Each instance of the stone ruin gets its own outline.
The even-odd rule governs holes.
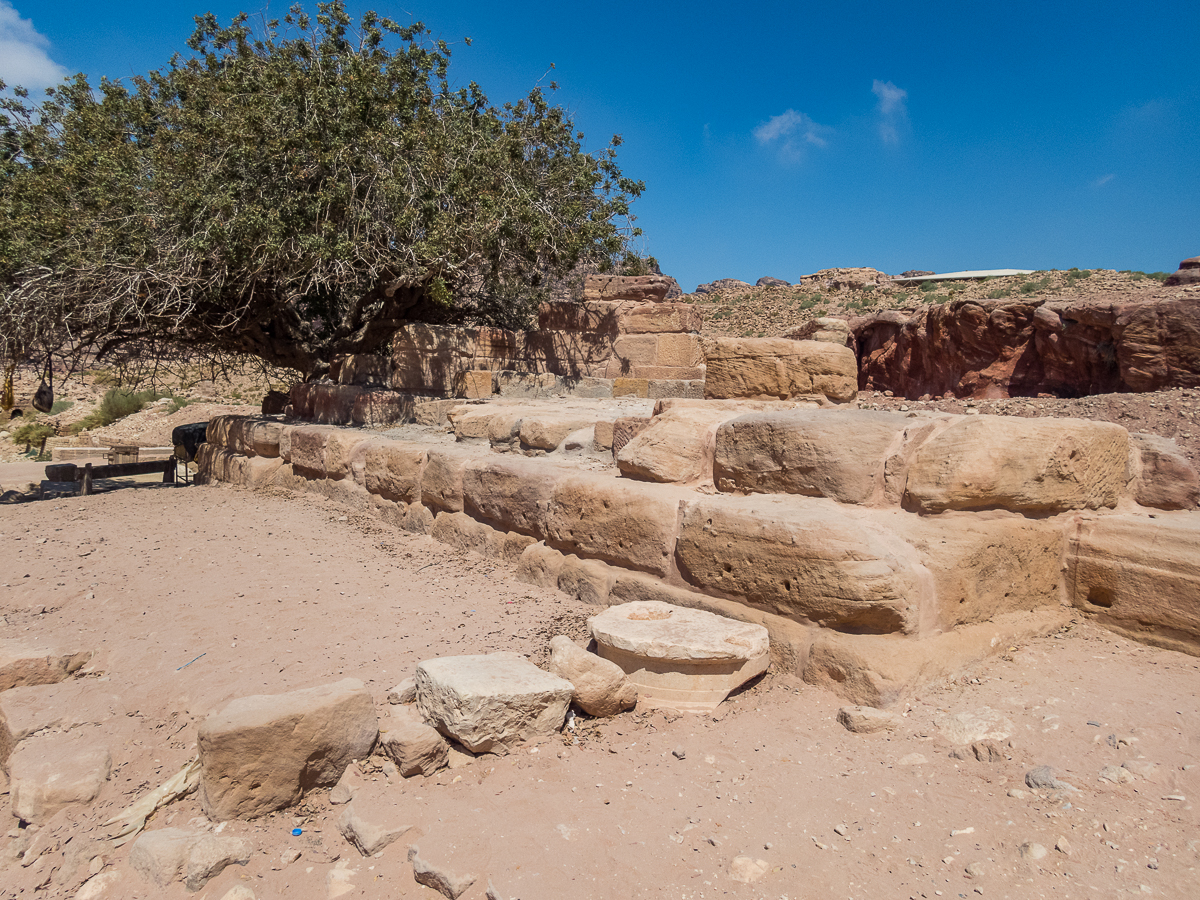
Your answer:
[[[1196,615],[1196,538],[1200,535],[1198,474],[1171,442],[1098,421],[864,411],[852,405],[858,380],[853,352],[836,340],[835,327],[815,340],[718,339],[701,343],[693,332],[630,332],[628,320],[681,322],[676,305],[595,299],[574,310],[543,310],[543,321],[578,322],[606,311],[602,332],[550,330],[579,336],[578,347],[600,348],[587,371],[614,374],[629,359],[629,338],[661,349],[664,336],[686,336],[700,356],[675,358],[703,377],[702,396],[650,397],[655,384],[687,384],[686,392],[700,394],[695,378],[654,379],[663,366],[629,363],[629,375],[603,379],[585,371],[572,355],[578,375],[505,368],[517,357],[457,354],[475,331],[441,338],[431,357],[417,365],[414,337],[432,329],[410,329],[390,362],[391,389],[349,383],[350,360],[342,363],[341,384],[301,385],[292,394],[292,419],[223,417],[212,422],[199,460],[204,479],[313,491],[438,541],[516,563],[521,579],[560,590],[599,607],[637,601],[698,609],[766,627],[773,665],[861,705],[884,707],[1026,636],[1058,628],[1074,610],[1137,639],[1200,655],[1200,618]],[[367,421],[357,414],[365,398],[384,393],[406,398],[402,420],[424,426],[391,433],[316,424],[325,421]],[[482,373],[483,397],[451,399],[432,387],[477,385],[471,373]],[[554,342],[528,335],[516,343],[526,349]],[[396,390],[420,383],[424,395]]]

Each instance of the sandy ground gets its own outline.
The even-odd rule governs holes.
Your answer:
[[[576,730],[502,757],[484,756],[430,778],[388,776],[377,757],[367,763],[371,801],[413,828],[377,858],[363,858],[339,834],[327,791],[315,791],[296,809],[223,828],[258,848],[247,866],[231,866],[195,894],[145,883],[128,865],[129,847],[101,846],[108,898],[222,898],[234,885],[247,885],[258,898],[326,898],[331,885],[353,885],[344,898],[436,898],[414,882],[406,848],[415,843],[424,860],[479,877],[463,900],[482,900],[490,879],[500,897],[545,900],[565,898],[1106,898],[1124,894],[1193,899],[1200,883],[1200,829],[1195,806],[1200,780],[1200,659],[1137,645],[1084,623],[1008,650],[953,682],[933,686],[906,705],[894,733],[852,735],[837,723],[838,698],[773,671],[708,715],[633,712],[610,720],[580,720]],[[544,664],[549,637],[564,632],[582,641],[591,607],[514,581],[512,568],[398,531],[312,496],[254,494],[223,487],[179,488],[145,486],[81,498],[0,507],[0,636],[98,653],[83,676],[56,686],[14,689],[0,695],[5,710],[50,726],[27,741],[87,740],[111,749],[113,775],[91,808],[66,810],[34,837],[56,849],[26,868],[11,858],[23,836],[15,818],[0,841],[0,897],[70,897],[89,872],[70,872],[71,854],[110,833],[98,824],[174,773],[194,754],[197,724],[233,697],[310,687],[350,676],[365,682],[385,715],[387,690],[428,657],[512,649]],[[985,707],[1012,720],[1011,748],[993,764],[953,758],[937,716]],[[147,827],[209,827],[194,795],[159,811]],[[1024,773],[1045,763],[1078,791],[1029,792]],[[766,861],[770,871],[754,885],[731,880],[729,862],[740,854]],[[1100,769],[1128,761],[1150,765],[1126,785],[1099,780]]]

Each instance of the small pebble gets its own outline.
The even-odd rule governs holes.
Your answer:
[[[676,758],[681,760],[686,758],[686,750],[682,747],[677,747],[672,751],[672,755]]]
[[[845,836],[848,830],[846,824],[840,824],[834,827],[834,832],[840,836]]]
[[[1031,842],[1025,842],[1018,848],[1021,856],[1028,859],[1037,860],[1044,858],[1047,854],[1046,848],[1042,844]]]

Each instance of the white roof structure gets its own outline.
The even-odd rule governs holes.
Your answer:
[[[916,284],[923,282],[967,280],[974,280],[995,277],[1032,274],[1035,270],[1012,269],[996,269],[992,270],[977,270],[963,271],[941,274],[894,278],[892,283],[905,284],[903,283]]]

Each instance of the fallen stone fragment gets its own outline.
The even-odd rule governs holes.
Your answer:
[[[338,822],[338,829],[346,840],[356,847],[364,857],[369,857],[381,851],[409,830],[412,826],[407,824],[383,823],[374,820],[379,815],[365,815],[358,812],[353,804],[349,804]]]
[[[414,878],[418,883],[436,890],[450,900],[455,900],[475,882],[477,876],[470,874],[456,874],[443,867],[435,867],[426,862],[420,857],[417,845],[409,847],[409,859],[413,866]]]
[[[1055,846],[1055,849],[1067,856],[1071,856],[1072,848],[1068,840],[1064,836],[1057,839]]]
[[[64,654],[60,651],[36,648],[10,640],[0,640],[0,692],[15,687],[59,683],[83,667],[93,655],[93,651],[76,651]]]
[[[122,878],[121,872],[111,871],[97,874],[86,881],[75,894],[73,900],[99,900],[107,896],[112,896],[109,890],[116,887]]]
[[[873,733],[884,730],[894,730],[897,723],[897,717],[891,713],[871,707],[859,706],[848,706],[840,709],[837,716],[838,722],[850,732],[862,734]]]
[[[92,745],[83,734],[40,736],[23,741],[11,755],[8,761],[13,816],[35,824],[45,823],[60,810],[70,805],[90,803],[97,797],[109,776],[112,761],[108,748]]]
[[[599,717],[608,717],[633,707],[637,701],[637,690],[618,665],[580,648],[568,636],[558,635],[551,640],[550,672],[572,683],[574,689],[573,700],[587,714]]]
[[[729,871],[730,878],[735,881],[748,884],[759,881],[769,872],[769,864],[765,861],[744,856],[734,857],[730,864]]]
[[[506,753],[517,744],[534,737],[549,735],[561,729],[573,691],[570,682],[542,670],[516,653],[499,652],[486,655],[447,657],[421,662],[416,671],[417,709],[422,719],[472,752]]]
[[[428,775],[447,765],[448,759],[448,744],[445,738],[434,728],[423,722],[412,707],[397,707],[384,722],[381,732],[380,750],[394,762],[402,776]]]
[[[354,890],[355,886],[351,880],[359,870],[349,868],[350,860],[340,860],[333,869],[326,874],[326,896],[331,900],[346,894]]]
[[[476,757],[476,755],[454,744],[451,744],[448,753],[448,768],[452,770],[469,766]]]
[[[898,760],[897,765],[903,766],[916,765],[921,765],[927,763],[927,759],[922,754],[913,752],[907,755]]]
[[[992,740],[975,741],[967,747],[957,748],[950,753],[951,758],[963,760],[973,759],[980,762],[989,763],[999,762],[1008,758],[1007,750],[1011,748],[1011,741],[1006,746]]]
[[[187,795],[198,789],[200,766],[198,757],[193,757],[174,775],[156,789],[144,795],[133,804],[103,823],[105,828],[121,822],[121,827],[113,837],[117,847],[126,843],[144,828],[146,819],[158,809],[179,798]]]
[[[985,740],[1002,741],[1008,738],[1014,731],[1013,723],[1001,713],[988,707],[982,707],[977,710],[961,712],[956,714],[941,714],[935,717],[934,724],[950,744],[957,746],[962,746]]]
[[[1032,789],[1059,790],[1065,790],[1076,791],[1075,787],[1056,778],[1052,767],[1043,765],[1035,768],[1025,774],[1025,784]]]
[[[407,704],[415,702],[416,697],[415,682],[413,678],[406,678],[389,691],[387,697],[389,703],[394,705],[401,704]]]
[[[1099,773],[1099,778],[1116,784],[1125,784],[1133,781],[1134,777],[1130,770],[1121,766],[1109,765],[1102,768]]]
[[[254,848],[243,839],[232,836],[212,834],[202,834],[191,846],[188,852],[184,876],[185,887],[190,891],[199,891],[207,881],[219,874],[229,865],[246,865]]]
[[[490,880],[489,880],[485,896],[487,900],[505,900],[494,886]]]
[[[333,684],[276,695],[260,695],[236,699],[201,723],[199,734],[201,770],[200,798],[206,813],[213,819],[251,818],[293,805],[306,789],[335,784],[352,760],[368,758],[379,734],[372,697],[359,680],[346,679]]]
[[[637,688],[639,705],[667,707],[684,711],[711,711],[734,689],[765,671],[769,663],[769,642],[765,626],[741,622],[701,610],[680,607],[660,601],[637,601],[613,606],[588,621],[600,655],[618,665]]]
[[[346,769],[337,783],[330,791],[329,799],[331,804],[338,805],[350,803],[358,791],[364,785],[364,779],[361,770],[356,762],[352,762]]]
[[[178,828],[165,828],[143,833],[134,843],[129,856],[129,865],[146,880],[164,887],[180,878],[186,864],[189,850],[200,835],[196,832]]]
[[[1148,781],[1154,782],[1159,779],[1161,770],[1157,764],[1150,763],[1143,760],[1128,760],[1122,764],[1122,767],[1130,771],[1135,775]]]

